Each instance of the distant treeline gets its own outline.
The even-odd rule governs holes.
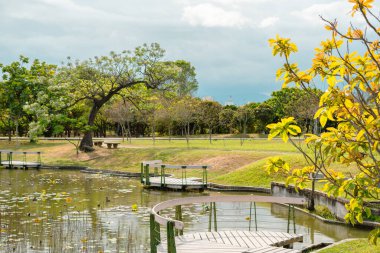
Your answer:
[[[0,83],[0,134],[11,138],[15,136],[28,136],[33,142],[38,136],[53,137],[68,137],[83,136],[81,146],[92,146],[92,137],[123,136],[127,137],[156,136],[182,136],[187,138],[192,135],[211,134],[231,134],[266,133],[268,124],[275,122],[286,116],[293,116],[305,132],[317,131],[318,126],[313,119],[322,92],[317,89],[286,88],[272,93],[270,98],[260,103],[251,103],[240,106],[230,105],[224,106],[214,101],[206,101],[192,96],[198,87],[195,69],[190,63],[182,60],[172,61],[161,61],[165,51],[156,44],[144,45],[132,52],[126,51],[118,54],[113,52],[108,56],[97,57],[84,61],[73,61],[69,58],[67,63],[58,66],[35,60],[30,63],[28,58],[21,56],[19,60],[7,65],[0,65],[2,76]]]

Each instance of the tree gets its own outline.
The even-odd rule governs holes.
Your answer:
[[[269,123],[273,123],[275,119],[275,113],[272,107],[266,103],[261,103],[253,109],[253,118],[254,128],[255,132],[266,132],[266,127]]]
[[[29,59],[21,55],[19,61],[13,62],[8,65],[0,65],[0,68],[3,74],[2,77],[3,82],[0,82],[0,92],[5,95],[0,97],[0,107],[2,111],[2,115],[1,119],[8,129],[8,137],[11,141],[12,129],[15,128],[16,135],[18,135],[19,125],[21,119],[28,116],[24,107],[27,105],[36,101],[38,95],[48,94],[48,84],[55,72],[57,66],[48,64],[35,59],[28,67]]]
[[[304,91],[300,93],[298,98],[289,104],[285,106],[285,111],[287,116],[291,116],[294,117],[298,124],[303,128],[305,133],[313,133],[318,134],[318,124],[314,117],[315,114],[319,107],[319,100],[322,93],[320,90],[315,89],[308,92]],[[315,95],[309,92],[315,93]]]
[[[218,125],[219,121],[219,115],[222,109],[222,107],[218,102],[210,101],[201,101],[198,106],[199,108],[199,117],[201,122],[207,126],[209,134],[209,140],[211,145],[212,141],[212,139],[211,141],[213,129]]]
[[[174,62],[174,64],[178,69],[177,75],[175,79],[176,81],[172,84],[174,84],[174,89],[173,89],[179,97],[188,96],[186,95],[192,96],[194,92],[198,89],[198,83],[196,79],[196,74],[195,69],[190,63],[183,60],[178,60]]]
[[[116,123],[120,126],[122,134],[123,141],[124,143],[124,137],[127,136],[127,141],[128,139],[130,140],[131,135],[130,126],[130,122],[133,120],[134,116],[131,110],[132,108],[132,104],[125,100],[120,100],[115,103],[110,107],[106,109],[106,112],[108,119],[115,123]]]
[[[223,127],[222,128],[227,130],[228,132],[226,133],[232,133],[233,131],[233,123],[234,123],[233,119],[235,110],[232,109],[228,107],[225,107],[220,111],[219,116],[219,125]]]
[[[243,106],[242,106],[237,109],[234,114],[234,120],[237,124],[239,126],[239,130],[241,134],[240,143],[242,146],[244,142],[244,138],[246,138],[247,132],[247,128],[250,123],[252,123],[253,117],[253,110],[252,105],[248,105],[250,104]]]
[[[156,42],[148,46],[145,43],[142,47],[137,47],[134,52],[126,51],[119,53],[112,52],[109,56],[96,57],[83,62],[70,62],[64,67],[60,69],[60,80],[65,83],[69,90],[69,95],[72,96],[72,104],[85,100],[91,108],[88,117],[87,125],[89,129],[93,129],[96,116],[101,108],[115,95],[119,95],[124,90],[137,85],[143,85],[149,89],[158,89],[156,88],[169,89],[175,86],[178,77],[183,84],[188,77],[192,83],[195,80],[191,79],[196,73],[192,72],[184,77],[184,74],[179,74],[180,71],[186,71],[181,68],[184,64],[189,70],[194,71],[189,64],[182,63],[178,65],[174,62],[163,61],[164,51]],[[84,134],[80,145],[82,150],[93,146],[92,139],[93,131],[91,130]]]
[[[196,109],[198,104],[197,100],[189,96],[187,96],[175,102],[173,112],[175,120],[182,128],[187,142],[187,146],[189,144],[190,128],[190,124],[195,121],[196,117]]]
[[[288,183],[293,183],[299,188],[304,188],[309,180],[309,174],[319,172],[323,174],[326,180],[324,190],[333,196],[344,195],[350,200],[346,206],[348,213],[344,219],[353,224],[363,222],[363,218],[369,218],[371,214],[370,203],[365,203],[366,199],[380,200],[380,146],[380,122],[379,118],[380,110],[380,67],[379,18],[372,9],[372,0],[349,0],[353,5],[351,14],[361,16],[367,26],[364,31],[352,24],[347,29],[347,33],[338,28],[338,22],[325,20],[327,30],[331,31],[332,38],[321,42],[321,46],[317,49],[310,69],[300,71],[296,63],[291,63],[290,54],[297,52],[297,46],[288,39],[279,37],[268,41],[273,49],[273,54],[283,56],[285,63],[276,74],[283,82],[283,86],[293,83],[300,88],[306,90],[312,86],[313,80],[318,77],[328,84],[328,88],[320,98],[319,108],[314,117],[319,119],[320,123],[324,128],[328,120],[334,122],[337,126],[327,128],[325,132],[318,135],[308,134],[305,143],[314,146],[318,159],[316,160],[303,150],[300,150],[310,165],[300,169],[293,169],[292,173],[288,179]],[[287,118],[276,124],[269,125],[271,138],[280,135],[285,141],[293,139],[288,136],[298,135],[301,131],[295,124],[294,118]],[[333,163],[348,164],[354,164],[356,170],[346,175],[332,168]],[[273,172],[287,167],[284,162],[268,164],[268,169]],[[370,240],[375,243],[380,233],[380,227],[370,232]],[[352,43],[361,48],[362,54],[350,50]]]

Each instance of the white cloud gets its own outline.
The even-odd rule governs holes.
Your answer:
[[[325,18],[330,19],[345,20],[349,17],[349,13],[352,7],[351,5],[344,1],[336,1],[332,2],[323,4],[314,4],[306,8],[299,11],[295,11],[291,13],[293,15],[310,22],[320,26],[323,22],[320,17],[321,14]]]
[[[199,5],[189,6],[185,7],[183,11],[182,19],[188,23],[193,26],[216,27],[241,27],[249,23],[250,20],[237,11],[228,11],[222,8],[216,6],[212,4],[197,4]]]
[[[21,0],[15,0],[14,2],[5,6],[7,9],[7,15],[12,18],[24,20],[28,20],[40,22],[59,23],[75,22],[79,23],[102,20],[122,20],[126,18],[114,13],[105,12],[105,11],[88,6],[81,5],[71,0],[31,0],[26,2]]]
[[[277,17],[269,17],[264,19],[259,23],[259,27],[261,28],[265,28],[271,26],[272,26],[280,19]]]

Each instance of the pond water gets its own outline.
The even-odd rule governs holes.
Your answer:
[[[87,174],[76,171],[48,170],[10,170],[0,169],[0,252],[23,252],[27,253],[64,252],[94,252],[98,253],[113,252],[149,252],[149,210],[155,204],[169,199],[193,196],[222,194],[217,192],[191,193],[181,192],[147,190],[143,188],[138,180],[97,174]],[[286,232],[287,228],[288,208],[279,205],[263,204],[257,204],[257,226],[252,217],[253,211],[248,203],[217,203],[217,225],[219,230],[226,229],[252,229],[282,231]],[[326,224],[300,212],[296,212],[295,219],[297,233],[304,235],[304,243],[295,244],[295,248],[301,248],[312,243],[329,242],[354,237],[367,237],[368,231],[345,226]],[[207,231],[208,227],[209,212],[206,205],[197,204],[183,207],[183,213],[185,224],[185,234],[194,231]],[[174,209],[168,209],[164,214],[174,216]]]

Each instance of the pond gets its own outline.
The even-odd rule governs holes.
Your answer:
[[[147,190],[143,188],[138,180],[97,174],[88,174],[77,171],[51,170],[10,170],[0,169],[0,252],[23,252],[27,253],[64,252],[94,252],[98,253],[113,252],[149,252],[149,210],[155,204],[169,199],[193,196],[222,194],[215,192],[182,192]],[[217,209],[218,215],[217,220],[218,230],[230,228],[245,229],[271,230],[286,232],[287,226],[288,208],[279,205],[263,204],[257,204],[257,225],[248,217],[251,210],[249,203],[217,203]],[[300,212],[295,212],[296,232],[304,235],[304,243],[295,244],[295,248],[301,248],[312,243],[325,242],[330,242],[351,237],[367,237],[368,231],[345,226],[326,224]],[[183,207],[185,226],[185,232],[196,231],[208,231],[208,213],[206,205],[197,205]],[[173,209],[169,209],[165,213],[174,216]]]

